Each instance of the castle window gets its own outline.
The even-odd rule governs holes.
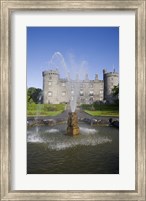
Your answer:
[[[66,94],[67,93],[63,91],[62,94],[62,96],[65,96]]]
[[[94,92],[92,91],[90,91],[89,95],[92,96],[94,95]]]
[[[80,91],[80,96],[83,96],[83,91]]]
[[[52,84],[52,82],[48,82],[48,85],[51,86]]]
[[[50,97],[52,96],[52,92],[50,90],[48,93],[49,98]]]

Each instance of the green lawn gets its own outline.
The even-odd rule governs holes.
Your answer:
[[[96,111],[84,110],[85,112],[93,116],[114,116],[112,117],[117,116],[119,116],[119,112],[117,111],[105,111],[107,110],[103,111]]]
[[[65,109],[65,105],[63,104],[37,104],[33,103],[31,104],[27,104],[27,116],[56,116],[62,113]]]
[[[43,112],[45,111],[41,112],[37,112],[36,114],[36,111],[28,111],[27,115],[28,117],[35,116],[56,116],[62,113],[64,111],[62,110],[60,111],[53,111]]]

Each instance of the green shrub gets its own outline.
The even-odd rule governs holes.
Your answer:
[[[93,103],[94,110],[98,110],[102,111],[106,110],[107,111],[117,111],[119,108],[120,107],[116,104],[101,104]]]

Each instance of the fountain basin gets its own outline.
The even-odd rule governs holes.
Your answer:
[[[118,129],[111,127],[93,127],[88,124],[84,123],[79,123],[80,134],[72,137],[71,135],[66,135],[66,124],[58,124],[54,126],[47,126],[32,127],[28,128],[27,135],[27,173],[30,174],[118,174],[119,172],[118,163],[119,165],[119,140]]]

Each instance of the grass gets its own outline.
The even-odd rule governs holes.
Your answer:
[[[109,110],[101,111],[96,111],[84,110],[85,112],[93,116],[114,116],[112,117],[117,116],[119,116],[119,112],[117,111],[107,111]]]
[[[95,103],[91,104],[84,104],[80,107],[84,110],[95,111],[118,111],[119,110],[119,106],[115,104],[98,104]]]
[[[64,111],[65,107],[65,105],[63,104],[39,104],[31,103],[33,104],[28,104],[27,107],[27,116],[30,116],[28,117],[33,116],[56,116],[60,114]]]
[[[28,117],[35,116],[56,116],[62,113],[64,111],[62,110],[60,111],[56,111],[44,112],[36,113],[36,111],[31,111],[30,113],[30,110],[27,114]]]
[[[108,116],[115,117],[119,116],[119,105],[115,104],[102,104],[94,103],[92,104],[83,104],[81,107],[85,112],[93,116]]]

